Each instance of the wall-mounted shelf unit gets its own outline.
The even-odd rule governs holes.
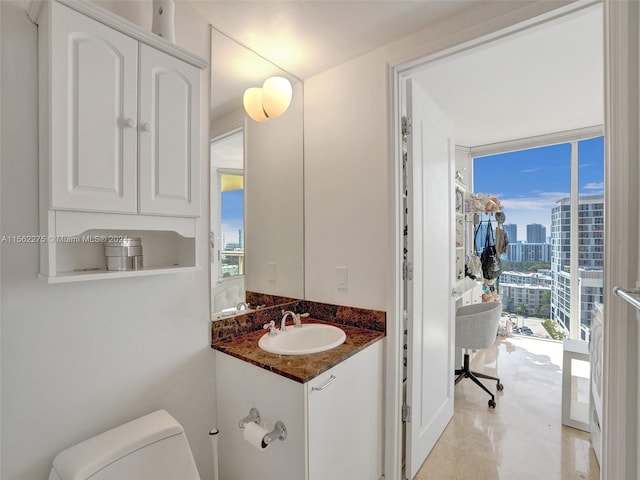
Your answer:
[[[202,70],[209,63],[157,36],[149,33],[90,2],[52,0],[32,3],[30,15],[39,28],[40,220],[40,278],[56,283],[165,274],[196,270],[196,226],[201,207],[200,89]],[[102,239],[116,239],[124,236],[133,236],[142,238],[144,268],[132,271],[107,271]]]

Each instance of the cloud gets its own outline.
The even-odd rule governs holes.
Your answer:
[[[540,168],[531,168],[533,169],[527,169],[519,171],[522,173],[532,173],[537,172],[541,170]]]
[[[539,192],[537,195],[529,197],[501,198],[500,200],[506,210],[509,209],[534,210],[548,210],[557,206],[557,201],[563,198],[569,197],[569,193],[565,192]]]
[[[582,188],[585,190],[592,190],[596,191],[601,192],[604,190],[604,183],[602,182],[592,182],[585,184]]]

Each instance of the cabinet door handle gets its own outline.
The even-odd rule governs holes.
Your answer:
[[[145,122],[143,125],[143,130],[146,132],[151,132],[152,130],[152,126],[149,122]]]
[[[126,126],[129,128],[135,128],[136,126],[136,121],[132,118],[128,118],[126,121]]]
[[[312,387],[312,391],[321,391],[333,383],[337,380],[337,377],[336,377],[332,374],[328,380],[323,384],[321,386],[315,387],[317,386]]]

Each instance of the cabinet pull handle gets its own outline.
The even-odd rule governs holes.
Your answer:
[[[145,122],[143,125],[143,130],[146,132],[151,132],[152,130],[152,126],[149,122]]]
[[[135,128],[136,126],[136,121],[132,118],[128,118],[126,121],[126,126],[129,128]]]
[[[312,386],[312,391],[322,391],[337,380],[337,377],[336,377],[332,374],[328,380],[322,385],[318,387],[314,386],[313,388]]]

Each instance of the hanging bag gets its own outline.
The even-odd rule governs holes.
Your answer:
[[[467,276],[468,276],[474,279],[481,279],[483,274],[482,271],[482,263],[479,255],[477,251],[477,236],[480,226],[482,223],[481,221],[480,223],[474,232],[474,239],[473,252],[467,256],[467,262],[466,266]]]
[[[489,220],[485,238],[485,245],[481,255],[481,261],[482,265],[483,277],[488,280],[494,279],[500,276],[501,270],[500,260],[496,250],[492,224]]]

